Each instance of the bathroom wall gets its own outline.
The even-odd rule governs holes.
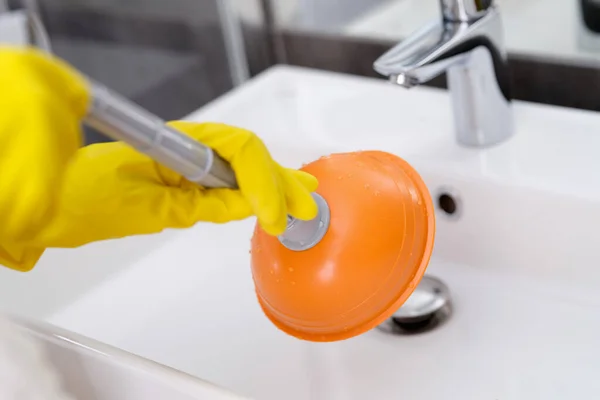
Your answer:
[[[49,32],[54,53],[70,62],[86,74],[114,89],[167,120],[180,118],[226,92],[245,80],[249,75],[236,9],[224,0],[37,0],[44,24]],[[92,130],[87,130],[88,143],[108,140]],[[255,0],[245,0],[249,5]]]
[[[439,0],[261,0],[268,14],[273,14],[271,26],[267,27],[274,50],[274,62],[381,78],[372,68],[374,60],[427,21],[441,18]],[[576,0],[493,0],[500,7],[515,99],[581,109],[600,111],[600,97],[593,88],[600,84],[600,33],[590,31],[583,26],[579,12],[580,2]],[[430,86],[446,88],[445,74],[425,84]]]
[[[329,0],[325,1],[321,0],[270,0],[279,26],[294,27],[298,27],[307,30],[313,30],[324,33],[329,32],[337,32],[350,22],[366,13],[371,9],[390,0]]]

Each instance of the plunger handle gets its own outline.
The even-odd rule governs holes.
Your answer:
[[[165,166],[182,175],[190,181],[211,188],[238,188],[235,175],[230,165],[211,149],[190,137],[168,126],[159,118],[131,101],[101,85],[90,81],[92,97],[91,106],[85,119],[86,123],[113,139],[125,142]]]
[[[190,181],[209,188],[238,188],[237,180],[231,166],[210,148],[174,129],[168,126],[158,117],[120,95],[101,85],[89,80],[91,87],[92,101],[84,122],[113,139],[126,143],[183,176]],[[279,237],[280,242],[290,250],[299,251],[306,250],[313,247],[322,239],[328,228],[330,219],[329,207],[324,199],[317,194],[312,193],[319,209],[317,217],[310,221],[300,221],[288,215],[286,232]]]

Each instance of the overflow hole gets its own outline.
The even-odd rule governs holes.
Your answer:
[[[442,212],[447,216],[453,219],[458,218],[462,213],[462,202],[460,197],[455,189],[448,187],[444,187],[437,190],[436,204],[436,208]]]
[[[456,213],[457,209],[457,205],[456,201],[453,196],[447,193],[443,193],[439,195],[438,200],[438,207],[442,210],[447,214],[449,215],[453,215]]]

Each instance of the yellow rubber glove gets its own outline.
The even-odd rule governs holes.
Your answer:
[[[61,185],[68,162],[81,144],[80,121],[86,111],[89,100],[89,92],[85,80],[73,69],[61,61],[31,48],[0,46],[0,264],[19,268],[19,261],[23,254],[23,246],[15,243],[30,238],[32,233],[42,229],[56,214],[58,189]]]
[[[270,234],[276,235],[285,231],[287,214],[302,219],[313,219],[317,213],[316,204],[310,195],[317,187],[317,179],[304,172],[284,168],[274,161],[261,140],[249,131],[221,124],[201,124],[179,121],[170,125],[209,146],[232,164],[241,190],[201,188],[122,143],[106,143],[92,145],[78,150],[67,171],[55,215],[51,222],[28,241],[16,268],[23,270],[32,268],[46,247],[76,247],[90,242],[139,234],[157,233],[166,228],[187,228],[199,221],[221,223],[256,215],[262,227]]]
[[[86,111],[89,99],[86,83],[75,71],[59,60],[53,59],[40,52],[28,48],[0,47],[0,238],[22,239],[29,231],[39,228],[52,216],[55,205],[55,193],[70,158],[81,145],[80,121]]]

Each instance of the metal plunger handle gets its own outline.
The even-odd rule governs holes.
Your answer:
[[[103,86],[90,81],[92,98],[91,105],[85,120],[87,124],[115,140],[125,142],[165,166],[182,175],[189,180],[204,187],[215,188],[237,188],[237,183],[235,175],[230,165],[210,148],[174,129],[166,125],[161,119],[134,103]]]

